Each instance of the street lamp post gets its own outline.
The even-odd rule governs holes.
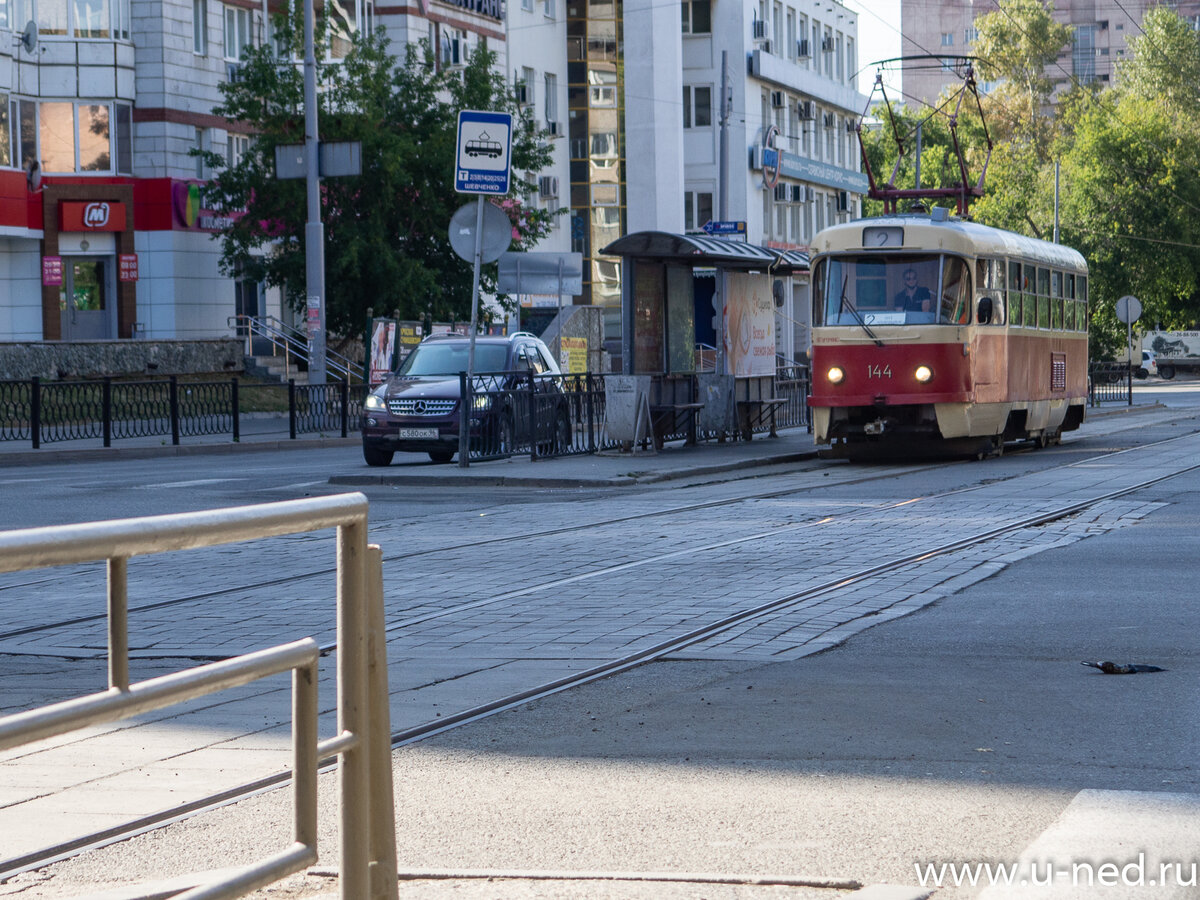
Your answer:
[[[306,173],[307,219],[305,230],[306,262],[306,321],[310,341],[309,384],[324,384],[326,380],[326,345],[324,289],[325,279],[323,226],[321,222],[315,44],[314,33],[314,0],[305,0],[304,13],[304,50],[305,157]]]

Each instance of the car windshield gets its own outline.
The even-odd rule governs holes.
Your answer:
[[[873,255],[830,256],[819,261],[814,277],[814,322],[826,325],[900,325],[963,322],[971,292],[969,269],[961,258],[937,254]]]
[[[465,341],[434,342],[419,344],[406,358],[397,371],[400,376],[451,376],[467,370],[469,343]],[[504,372],[507,356],[507,345],[477,343],[475,349],[474,372]]]

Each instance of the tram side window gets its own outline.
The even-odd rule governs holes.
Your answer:
[[[1050,274],[1047,268],[1038,268],[1036,286],[1038,298],[1038,328],[1047,329],[1051,328],[1050,311]]]
[[[1077,304],[1076,315],[1077,327],[1082,331],[1086,331],[1088,326],[1088,281],[1087,276],[1079,275],[1076,279],[1076,296]]]
[[[1028,265],[1022,265],[1022,301],[1023,309],[1022,324],[1027,327],[1037,327],[1037,301],[1035,289],[1035,267]]]
[[[1063,330],[1062,272],[1051,271],[1050,276],[1051,327],[1056,330]]]
[[[1021,280],[1021,265],[1017,262],[1009,262],[1007,266],[1008,272],[1008,277],[1006,294],[1008,301],[1008,317],[1011,325],[1021,325],[1021,301],[1019,292]]]
[[[987,296],[992,297],[992,308],[991,324],[998,325],[1003,325],[1007,320],[1005,299],[1006,275],[1006,261],[993,259],[987,261],[986,280],[983,286]]]
[[[969,267],[961,258],[947,256],[945,260],[944,269],[944,280],[940,303],[940,321],[961,324],[967,323],[969,316],[971,288]]]
[[[1067,331],[1075,331],[1075,302],[1069,299],[1063,300],[1064,306],[1064,326]]]

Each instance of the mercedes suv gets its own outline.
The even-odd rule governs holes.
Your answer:
[[[539,378],[529,379],[533,375],[559,375],[559,370],[545,344],[533,334],[521,332],[506,336],[476,336],[474,364],[475,386],[469,418],[469,439],[471,450],[491,456],[511,455],[517,445],[526,445],[535,438],[531,433],[536,425],[536,439],[549,452],[560,452],[570,444],[571,428],[567,402],[555,378]],[[371,466],[389,466],[396,451],[425,452],[436,462],[450,462],[459,448],[460,414],[460,373],[466,371],[470,339],[464,335],[431,335],[414,348],[382,386],[374,390],[364,402],[361,426],[364,460]]]

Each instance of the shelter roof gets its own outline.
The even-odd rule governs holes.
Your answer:
[[[626,235],[607,245],[601,252],[608,255],[653,258],[685,262],[695,266],[720,266],[724,268],[749,268],[773,267],[780,258],[778,253],[751,243],[701,235],[679,234],[654,231],[642,231]]]

